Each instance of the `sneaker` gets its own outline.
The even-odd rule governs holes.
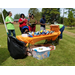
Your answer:
[[[31,53],[28,53],[28,56],[31,56]]]
[[[62,40],[61,38],[60,40]]]

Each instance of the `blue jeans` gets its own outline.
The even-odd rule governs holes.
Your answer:
[[[65,26],[64,26],[60,29],[61,33],[60,36],[58,38],[62,39],[63,35],[62,34],[65,28]]]
[[[16,37],[15,30],[8,30],[9,34],[7,35],[11,35],[11,31],[12,32],[14,37]]]

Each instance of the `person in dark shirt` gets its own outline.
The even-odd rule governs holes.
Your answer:
[[[45,15],[43,15],[40,21],[40,26],[41,24],[40,30],[45,30],[46,21],[45,16]]]

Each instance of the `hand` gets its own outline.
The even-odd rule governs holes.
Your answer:
[[[32,23],[33,26],[35,23]]]
[[[31,25],[31,24],[32,23],[28,24]]]
[[[25,21],[24,19],[23,21]]]
[[[7,22],[10,23],[12,22]]]
[[[15,22],[10,22],[13,24]]]
[[[41,25],[47,25],[45,24],[47,23],[43,24]]]

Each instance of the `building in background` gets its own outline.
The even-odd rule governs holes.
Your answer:
[[[19,24],[19,21],[18,23],[19,19],[14,19],[14,23],[17,24]]]

